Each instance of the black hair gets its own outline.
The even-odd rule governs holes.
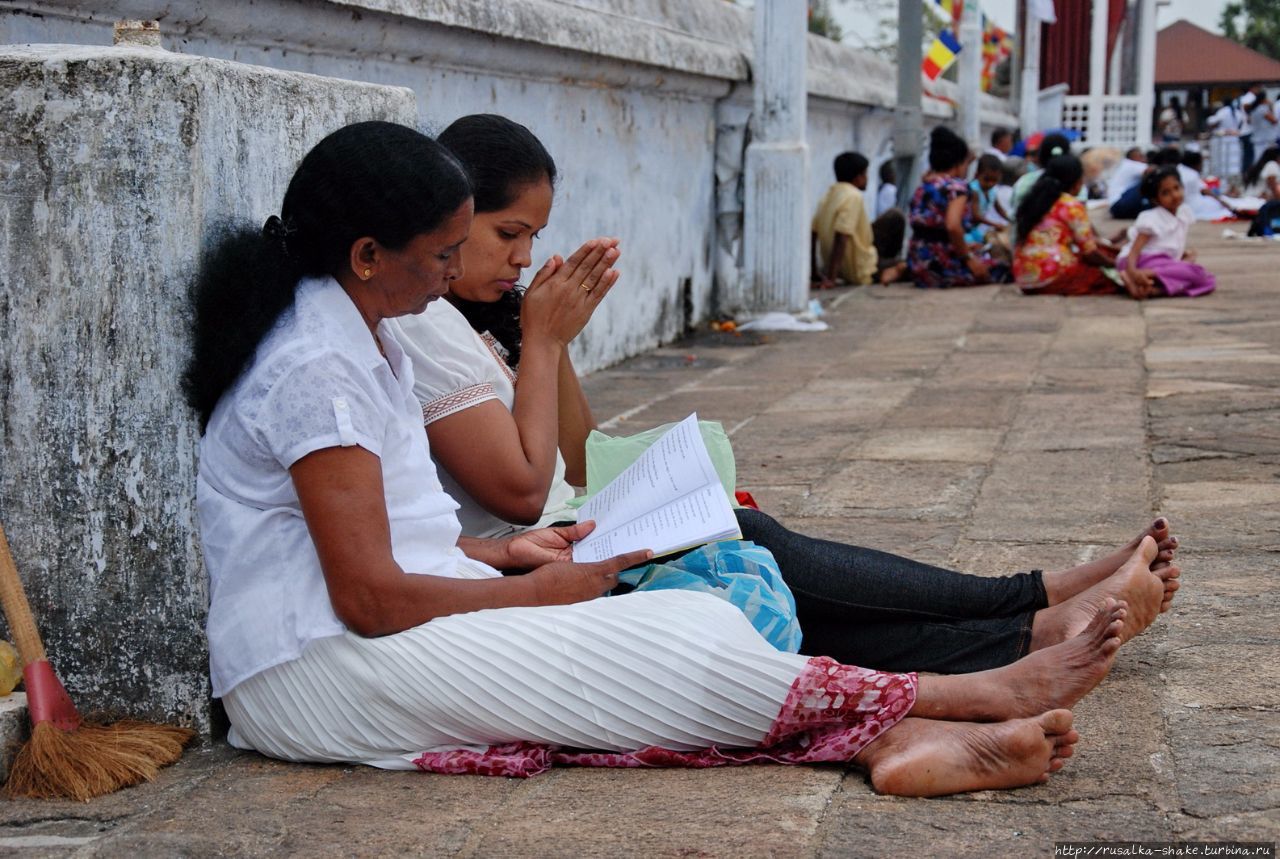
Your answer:
[[[1188,149],[1182,154],[1181,164],[1191,169],[1199,171],[1203,168],[1203,155],[1198,151]]]
[[[1146,155],[1142,148],[1135,146],[1126,151],[1125,157],[1134,160],[1138,160],[1134,158],[1135,155],[1142,155],[1145,160]]]
[[[1260,180],[1262,171],[1269,162],[1276,161],[1280,161],[1280,145],[1273,145],[1265,149],[1250,168],[1246,172],[1244,176],[1244,182],[1247,187],[1255,184]]]
[[[1071,154],[1071,147],[1070,140],[1064,135],[1056,132],[1044,135],[1037,149],[1036,160],[1042,167],[1047,165],[1050,160],[1057,157]]]
[[[1178,147],[1172,146],[1168,146],[1159,150],[1153,163],[1162,166],[1176,165],[1181,162],[1182,152]]]
[[[290,181],[278,216],[272,216],[260,230],[245,224],[228,224],[204,253],[191,289],[192,353],[182,382],[187,401],[198,414],[203,432],[220,398],[241,377],[262,340],[293,303],[296,287],[301,278],[339,274],[356,239],[369,236],[388,249],[399,249],[418,236],[436,229],[471,197],[471,186],[459,162],[434,140],[408,127],[374,120],[350,125],[325,136],[302,160]]]
[[[887,183],[896,184],[896,169],[893,159],[887,159],[880,165],[878,173],[880,182]]]
[[[1024,172],[1025,164],[1024,159],[1014,156],[1008,156],[1001,162],[1001,175],[1000,184],[1005,185],[1013,185]]]
[[[1176,166],[1166,164],[1146,172],[1141,180],[1139,188],[1141,196],[1154,204],[1161,185],[1164,180],[1171,177],[1181,184],[1181,178]]]
[[[881,262],[886,264],[891,260],[900,256],[906,233],[907,222],[906,217],[899,209],[894,208],[887,211],[872,223],[873,244],[880,254]]]
[[[1156,149],[1149,149],[1144,152],[1147,163],[1154,164],[1158,159],[1160,150]]]
[[[869,164],[868,159],[860,153],[850,151],[841,153],[834,158],[833,167],[837,182],[851,183],[860,176],[866,174]]]
[[[1078,157],[1068,154],[1057,156],[1051,159],[1018,208],[1015,216],[1020,244],[1025,241],[1061,196],[1069,191],[1083,176],[1083,165]]]
[[[998,156],[988,153],[979,157],[976,167],[975,176],[984,172],[992,172],[1001,173],[1003,168],[1003,161]]]
[[[936,172],[942,172],[950,170],[963,163],[969,154],[969,148],[964,139],[947,127],[939,125],[934,127],[930,134],[929,164],[931,169]]]
[[[1013,132],[1009,128],[1001,127],[997,127],[992,131],[990,139],[992,147],[998,146],[999,141],[1007,137],[1012,138]]]
[[[557,172],[555,162],[542,144],[528,128],[505,117],[493,114],[477,114],[463,117],[455,121],[439,135],[439,142],[449,149],[471,176],[477,213],[499,211],[511,205],[522,188],[545,180],[554,188]],[[498,341],[507,352],[505,359],[512,368],[518,366],[521,352],[520,312],[523,288],[505,292],[497,302],[476,302],[449,296],[449,300],[479,334],[488,333]]]

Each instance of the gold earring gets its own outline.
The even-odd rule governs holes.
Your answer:
[[[367,279],[371,276],[372,272],[371,268],[366,267],[363,271],[363,277]]]

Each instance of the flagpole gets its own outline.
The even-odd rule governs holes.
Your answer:
[[[982,47],[981,13],[978,0],[967,0],[963,6],[960,26],[959,39],[962,49],[959,56],[959,117],[961,134],[970,145],[980,150],[981,119],[980,115]]]
[[[923,134],[922,107],[922,65],[923,15],[922,0],[902,0],[898,3],[897,104],[894,116],[893,140],[896,172],[898,180],[898,207],[906,211],[919,174],[917,166]]]
[[[1041,39],[1043,22],[1038,15],[1035,0],[1025,0],[1025,31],[1022,49],[1023,53],[1023,64],[1021,78],[1021,101],[1019,113],[1023,136],[1029,136],[1040,128],[1039,109]]]

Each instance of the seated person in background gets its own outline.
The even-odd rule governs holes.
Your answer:
[[[1115,255],[1101,248],[1089,220],[1085,206],[1077,197],[1083,181],[1083,165],[1075,155],[1063,155],[1051,160],[1017,210],[1018,237],[1013,264],[1014,275],[1024,294],[1081,295],[1118,293],[1122,288],[1103,270],[1114,265]]]
[[[1280,225],[1280,146],[1271,145],[1265,150],[1246,174],[1245,178],[1249,195],[1263,199],[1263,204],[1255,216],[1249,232],[1253,236],[1267,236],[1276,234]]]
[[[909,217],[912,234],[908,251],[908,264],[912,279],[919,288],[948,288],[1008,282],[1009,267],[981,247],[973,249],[966,240],[966,233],[971,226],[970,211],[970,188],[964,178],[970,158],[970,151],[964,140],[945,126],[936,126],[931,133],[929,157],[930,170],[925,173],[912,198]]]
[[[1142,183],[1138,182],[1125,190],[1110,207],[1109,212],[1113,218],[1128,220],[1136,218],[1138,214],[1156,204],[1142,195]],[[1174,167],[1182,161],[1182,152],[1176,147],[1170,146],[1159,149],[1143,171],[1143,176],[1147,175],[1159,167],[1164,166]]]
[[[1266,201],[1280,200],[1280,146],[1272,145],[1262,152],[1255,164],[1244,175],[1246,194],[1259,197]]]
[[[1052,158],[1071,153],[1070,141],[1064,134],[1052,133],[1043,136],[1037,148],[1028,154],[1033,166],[1014,183],[1011,199],[1011,207],[1006,210],[1015,213],[1015,241],[1017,240],[1016,225],[1016,213],[1026,195],[1034,185],[1045,166]]]
[[[973,225],[966,235],[966,241],[972,244],[988,246],[993,254],[1007,261],[1009,257],[1009,245],[1005,229],[1009,223],[1009,217],[998,199],[996,188],[1002,176],[1002,162],[993,155],[985,154],[978,159],[975,177],[969,182],[971,207],[970,218]]]
[[[1198,151],[1188,149],[1183,155],[1177,170],[1183,185],[1186,203],[1189,205],[1196,220],[1211,221],[1234,218],[1235,213],[1209,189],[1205,188],[1201,171],[1203,164],[1203,155]]]
[[[1000,181],[995,190],[996,200],[1000,203],[1001,209],[1006,215],[1011,230],[1016,210],[1012,203],[1013,189],[1015,184],[1026,170],[1026,160],[1016,156],[1010,156],[1005,158],[1002,164]]]
[[[898,190],[895,167],[892,158],[882,163],[879,169],[879,177],[880,185],[877,193],[876,216],[878,218],[897,207],[897,196]]]
[[[1138,182],[1125,189],[1112,205],[1110,211],[1112,218],[1123,220],[1132,220],[1145,211],[1156,205],[1155,201],[1142,196],[1142,182]],[[1149,157],[1147,165],[1142,174],[1147,175],[1160,166],[1177,166],[1183,159],[1183,153],[1175,146],[1167,146],[1157,151],[1155,157]]]
[[[983,155],[990,155],[1002,163],[1008,155],[1014,144],[1014,134],[1009,128],[997,127],[991,134],[991,145],[984,151]]]
[[[1196,220],[1190,206],[1184,202],[1184,190],[1177,167],[1161,166],[1144,177],[1142,194],[1157,204],[1140,214],[1128,231],[1128,243],[1121,249],[1116,265],[1127,273],[1126,284],[1133,298],[1149,298],[1163,296],[1198,296],[1213,291],[1216,285],[1214,276],[1194,262],[1195,254],[1186,247],[1187,229]]]
[[[856,285],[867,285],[877,272],[885,283],[898,279],[900,271],[898,266],[886,267],[880,265],[880,255],[865,204],[864,192],[868,182],[867,170],[870,162],[858,152],[843,152],[833,160],[836,180],[823,197],[812,220],[811,238],[812,274],[819,289],[835,287],[837,280]]]
[[[1106,199],[1109,206],[1114,205],[1126,191],[1137,186],[1148,168],[1147,158],[1141,147],[1134,147],[1125,152],[1125,158],[1116,165],[1107,180],[1107,190]]]

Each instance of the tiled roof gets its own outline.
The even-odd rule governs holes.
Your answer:
[[[1258,83],[1269,84],[1280,83],[1280,62],[1246,47],[1230,39],[1210,32],[1186,20],[1180,20],[1157,32],[1155,84],[1159,86],[1178,84]]]

